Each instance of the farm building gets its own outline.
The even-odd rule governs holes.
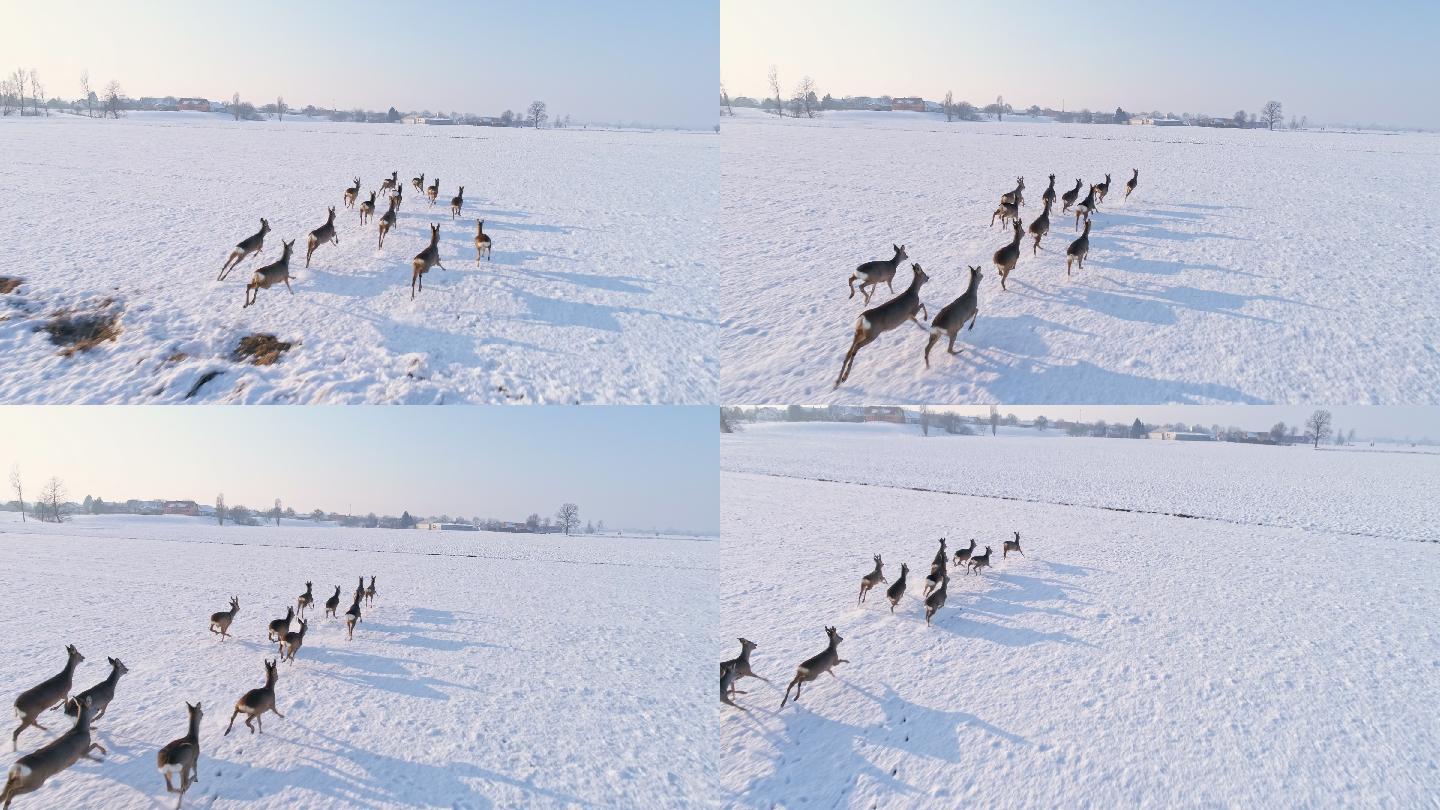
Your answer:
[[[161,512],[166,515],[176,515],[199,516],[200,512],[199,506],[196,502],[189,500],[181,501],[165,501]]]
[[[1177,441],[1213,441],[1212,437],[1207,433],[1170,431],[1152,431],[1147,434],[1147,438],[1156,440]]]
[[[211,104],[208,100],[201,98],[179,98],[176,103],[176,109],[183,111],[194,111],[211,112]]]
[[[436,531],[478,531],[477,527],[473,525],[465,523],[420,522],[415,525],[417,529]]]
[[[924,100],[918,97],[897,97],[892,99],[891,110],[897,110],[925,112],[925,104]]]
[[[866,406],[864,414],[865,422],[885,422],[903,424],[907,421],[903,408],[890,406]]]

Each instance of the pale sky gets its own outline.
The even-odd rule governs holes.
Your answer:
[[[1409,1],[1376,3],[1224,0],[1200,3],[1123,1],[1082,3],[1039,0],[1022,3],[986,3],[955,0],[901,0],[881,4],[851,0],[724,0],[721,10],[721,77],[732,95],[766,96],[768,66],[775,64],[787,95],[805,73],[833,95],[919,95],[938,102],[951,89],[956,98],[984,106],[1000,95],[1017,108],[1036,105],[1070,109],[1188,112],[1227,117],[1239,109],[1255,112],[1269,99],[1281,100],[1287,114],[1306,115],[1314,122],[1440,127],[1440,106],[1431,102],[1440,65],[1434,40],[1440,28],[1440,3]]]
[[[582,0],[381,2],[374,0],[218,3],[177,0],[46,0],[42,2],[7,2],[0,6],[0,59],[7,74],[16,67],[37,68],[48,97],[78,98],[80,72],[87,68],[96,92],[114,77],[130,97],[175,95],[228,100],[234,91],[260,106],[283,94],[289,105],[445,110],[497,115],[507,108],[521,112],[532,100],[546,100],[551,116],[569,114],[578,121],[712,127],[717,119],[718,0],[627,0],[618,4]]]
[[[154,406],[16,406],[0,409],[4,430],[0,437],[0,501],[10,501],[9,472],[18,463],[31,498],[52,475],[62,479],[73,501],[90,494],[112,500],[164,498],[211,502],[223,491],[229,504],[268,509],[277,496],[295,509],[384,514],[455,515],[522,520],[533,511],[548,517],[567,500],[580,505],[582,520],[603,520],[613,528],[673,528],[712,533],[718,530],[718,426],[714,407],[619,407],[237,406],[181,408]]]

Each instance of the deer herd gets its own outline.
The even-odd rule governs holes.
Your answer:
[[[992,546],[986,545],[984,553],[976,553],[977,543],[971,538],[968,546],[953,551],[953,560],[946,550],[946,539],[941,537],[921,594],[925,622],[928,626],[937,612],[945,606],[948,597],[949,571],[951,566],[979,576],[991,565]],[[798,701],[802,686],[829,672],[834,677],[834,666],[849,662],[839,656],[838,645],[844,640],[835,627],[825,626],[828,641],[826,649],[800,663],[782,698],[781,708],[785,707],[794,689],[794,698]],[[740,708],[733,700],[734,696],[747,693],[735,687],[741,678],[753,677],[771,684],[769,679],[755,673],[751,667],[750,654],[759,645],[745,638],[739,638],[741,649],[739,657],[720,662],[720,700],[724,704]],[[909,564],[901,563],[901,576],[892,584],[885,578],[883,556],[877,553],[873,558],[874,567],[861,577],[857,605],[864,605],[869,592],[879,584],[889,584],[885,593],[892,615],[903,599],[908,586]],[[1002,559],[1008,559],[1008,554],[1014,552],[1023,556],[1020,533],[1016,531],[1012,540],[1004,540],[1002,546]]]
[[[77,694],[71,695],[76,668],[86,659],[73,645],[67,645],[65,667],[57,674],[22,692],[13,703],[19,726],[12,735],[12,748],[18,752],[18,737],[30,725],[47,732],[39,719],[45,711],[60,709],[75,720],[72,727],[53,740],[18,759],[9,770],[0,798],[7,810],[15,797],[38,790],[46,781],[84,758],[102,762],[91,751],[109,754],[101,743],[92,740],[92,724],[104,717],[114,697],[120,677],[129,671],[116,657],[107,659],[111,668],[107,677],[96,685]],[[270,712],[283,719],[275,701],[280,662],[294,661],[305,640],[309,622],[303,616],[314,607],[313,583],[306,581],[306,588],[284,617],[269,622],[267,640],[278,645],[276,658],[264,660],[264,685],[248,690],[238,699],[224,735],[228,735],[237,717],[243,714],[250,733],[263,733],[262,716]],[[175,807],[179,808],[190,785],[198,781],[197,768],[200,751],[201,702],[186,703],[188,718],[187,733],[157,750],[157,767],[165,781],[167,792],[180,794]],[[366,585],[363,575],[355,588],[349,608],[343,613],[347,639],[352,639],[356,623],[361,622],[361,605],[371,606],[377,594],[374,575]],[[230,630],[240,609],[239,597],[231,596],[228,609],[211,614],[209,629],[222,642],[232,637]],[[325,617],[339,618],[341,586],[335,586],[335,593],[325,604]]]
[[[859,290],[867,307],[857,319],[852,340],[833,388],[837,388],[849,378],[857,351],[910,320],[930,334],[923,355],[926,369],[930,367],[930,351],[943,335],[948,339],[947,352],[959,355],[953,344],[962,327],[973,330],[978,312],[978,286],[983,273],[980,266],[970,266],[967,288],[940,311],[928,327],[916,316],[930,317],[920,297],[920,289],[930,278],[918,263],[911,263],[912,278],[908,288],[876,307],[868,307],[881,282],[894,295],[893,281],[902,262],[909,258],[905,245],[894,245],[892,258],[862,263],[850,274],[849,283],[851,300]],[[1037,255],[1043,238],[1050,234],[1050,215],[1056,201],[1055,174],[1049,174],[1049,184],[1042,195],[1042,212],[1025,228],[1019,211],[1025,204],[1025,177],[1018,177],[1015,188],[1002,194],[989,225],[1011,226],[1011,241],[994,252],[992,257],[1003,291],[1018,263],[1027,233],[1032,241],[1032,256]],[[1112,178],[1107,173],[1103,182],[1090,185],[1085,198],[1078,198],[1084,183],[1078,177],[1074,188],[1059,195],[1062,216],[1074,210],[1076,231],[1081,231],[1065,250],[1067,276],[1082,268],[1089,251],[1092,216],[1107,196]],[[1138,169],[1132,169],[1132,177],[1125,183],[1125,200],[1138,186]]]
[[[344,188],[342,198],[345,209],[357,209],[362,228],[375,219],[378,197],[384,195],[386,211],[378,220],[377,251],[383,249],[387,234],[396,226],[404,194],[396,170],[365,198],[361,197],[361,177],[353,177],[353,185]],[[246,287],[243,309],[255,305],[259,291],[282,283],[291,294],[290,277],[291,253],[295,240],[282,241],[282,255],[279,260],[254,270]],[[223,282],[232,271],[248,258],[261,254],[270,225],[266,218],[260,218],[260,230],[238,243],[228,256],[217,278]],[[412,260],[411,299],[423,286],[423,276],[433,267],[443,268],[439,252],[439,226],[432,223],[429,244]],[[327,220],[308,234],[304,267],[308,268],[318,247],[328,244],[340,244],[335,224],[336,208],[327,208]],[[482,259],[491,260],[492,239],[484,230],[484,219],[477,219],[474,240],[476,265]],[[432,207],[440,196],[440,181],[436,177],[428,187],[422,174],[410,181],[417,193],[423,194]],[[460,218],[464,204],[464,186],[459,186],[456,195],[451,198],[449,209],[453,220]]]

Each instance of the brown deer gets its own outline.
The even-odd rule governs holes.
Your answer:
[[[1013,238],[1011,242],[994,253],[992,259],[997,268],[1002,284],[1002,290],[1006,289],[1006,281],[1018,262],[1019,252],[1019,245],[1024,233],[1020,219],[1017,217],[1013,222]]]
[[[390,204],[397,210],[397,212],[403,202],[403,188],[397,186],[393,191],[390,197]]]
[[[264,686],[247,691],[237,702],[231,719],[223,736],[228,736],[233,727],[234,719],[241,713],[245,713],[247,717],[245,724],[252,734],[258,731],[263,734],[263,724],[262,717],[265,712],[272,712],[282,719],[285,717],[276,708],[275,686],[278,679],[278,661],[264,660],[266,677]]]
[[[370,583],[364,588],[364,600],[367,607],[373,604],[374,599],[377,594],[376,586],[375,584],[376,578],[373,574],[370,578]]]
[[[360,224],[363,226],[368,220],[373,218],[375,209],[375,202],[377,195],[377,191],[372,191],[368,200],[361,202],[359,208]]]
[[[398,205],[398,196],[392,196],[389,203],[389,207],[387,211],[380,219],[378,226],[378,240],[377,249],[383,248],[383,242],[386,235],[396,222]]]
[[[883,563],[880,555],[874,555],[875,566],[874,570],[862,577],[857,604],[863,603],[868,592],[872,588],[877,584],[883,582],[888,582],[883,574]]]
[[[299,631],[292,631],[286,633],[280,644],[280,660],[294,661],[296,653],[301,649],[308,626],[308,622],[301,618]]]
[[[310,232],[307,241],[307,252],[305,268],[309,267],[311,257],[318,246],[326,242],[338,244],[338,237],[334,225],[336,212],[333,207],[329,207],[327,221],[321,226]]]
[[[273,620],[269,623],[267,637],[268,641],[283,641],[284,635],[289,631],[296,612],[294,608],[287,608],[287,615],[282,618]]]
[[[347,610],[346,614],[347,640],[353,640],[353,631],[356,624],[362,620],[361,611],[361,605],[362,593],[357,592],[352,604]]]
[[[1003,227],[1007,222],[1014,221],[1019,221],[1019,207],[1012,202],[1002,200],[998,207],[992,214],[991,228],[995,224],[997,217]]]
[[[312,606],[314,601],[313,594],[313,582],[307,580],[306,585],[306,591],[297,598],[297,602],[296,613],[297,617],[303,618],[305,611]]]
[[[1025,185],[1023,176],[1017,178],[1017,185],[1015,189],[1002,195],[1001,200],[1002,203],[1009,203],[1018,208],[1024,205],[1023,193]]]
[[[1131,193],[1135,190],[1138,185],[1138,168],[1132,169],[1133,175],[1125,184],[1125,194],[1123,199],[1127,200]]]
[[[1091,185],[1086,197],[1075,206],[1075,230],[1079,230],[1079,223],[1082,216],[1088,224],[1095,209],[1096,205],[1096,197],[1098,186]]]
[[[732,665],[735,670],[734,681],[744,677],[753,677],[771,684],[769,679],[754,673],[750,663],[750,653],[759,646],[744,638],[739,638],[742,648],[739,656],[722,663],[722,668],[726,665]]]
[[[423,172],[421,175],[412,179],[411,184],[417,193],[424,194],[424,184],[425,176]]]
[[[918,263],[912,264],[913,276],[910,286],[900,294],[877,306],[864,311],[857,320],[851,347],[844,358],[841,371],[833,387],[836,388],[849,377],[857,351],[883,335],[910,320],[923,326],[916,318],[916,313],[921,311],[928,319],[928,313],[919,297],[920,288],[929,278]]]
[[[492,241],[489,235],[485,234],[483,230],[484,219],[477,220],[477,232],[474,240],[476,249],[476,264],[478,265],[483,255],[489,261],[491,257]]]
[[[240,608],[238,597],[232,596],[230,600],[230,610],[212,613],[210,620],[210,633],[219,635],[222,643],[229,635],[228,630]]]
[[[1098,193],[1098,199],[1097,204],[1103,204],[1105,198],[1108,193],[1111,177],[1109,173],[1105,173],[1105,182],[1096,185],[1095,188]]]
[[[954,355],[959,354],[954,347],[957,334],[968,321],[970,330],[973,330],[975,321],[978,316],[978,286],[983,275],[979,266],[969,266],[970,279],[966,290],[958,297],[939,311],[930,324],[929,337],[924,354],[926,369],[930,365],[929,361],[930,351],[939,340],[942,334],[948,337],[947,353]]]
[[[942,545],[942,550],[932,562],[930,571],[925,580],[925,585],[922,592],[922,596],[927,596],[932,593],[935,588],[938,587],[941,581],[947,574],[947,558],[944,554]]]
[[[37,790],[50,778],[72,766],[82,757],[100,762],[90,752],[97,749],[103,754],[109,754],[102,745],[92,741],[91,733],[92,707],[87,697],[81,700],[78,718],[74,726],[59,737],[33,752],[19,758],[11,767],[0,798],[7,810],[15,797]]]
[[[433,184],[426,188],[425,194],[431,205],[434,205],[438,196],[439,190],[439,179],[438,177],[434,180]]]
[[[338,618],[337,613],[338,605],[340,601],[340,596],[341,586],[336,585],[334,595],[326,600],[325,605],[325,616]]]
[[[742,709],[732,699],[735,694],[748,694],[742,690],[738,690],[735,685],[739,677],[737,665],[735,660],[720,662],[720,700],[723,704]]]
[[[293,289],[290,284],[289,263],[295,239],[282,243],[282,256],[278,261],[254,271],[252,278],[246,288],[246,301],[242,309],[254,304],[258,298],[258,290],[267,289],[279,283],[283,282],[289,292],[293,295]]]
[[[354,180],[354,186],[346,189],[344,193],[344,206],[348,209],[353,208],[358,196],[361,184],[361,179],[357,176]]]
[[[990,566],[991,547],[987,545],[986,550],[984,554],[973,554],[968,564],[969,568],[967,574],[972,571],[978,576],[984,568]]]
[[[198,760],[200,753],[199,730],[203,713],[200,702],[192,705],[187,702],[188,724],[186,735],[168,743],[157,752],[157,767],[165,779],[167,792],[180,794],[176,807],[178,810],[190,785],[197,781]],[[180,786],[178,790],[174,786],[175,779],[179,780]]]
[[[1055,182],[1056,177],[1053,173],[1049,175],[1049,184],[1042,196],[1042,203],[1050,203],[1052,206],[1056,199]]]
[[[969,547],[964,549],[957,549],[954,553],[954,567],[966,567],[976,547],[976,541],[972,538],[969,543]]]
[[[383,180],[379,188],[379,192],[383,193],[387,191],[395,191],[398,187],[398,171],[392,171],[391,177]]]
[[[463,207],[463,197],[464,185],[458,187],[457,195],[452,198],[450,205],[450,209],[452,213],[452,220],[457,219]]]
[[[829,641],[827,648],[822,652],[806,660],[799,665],[795,676],[787,687],[782,703],[782,709],[788,700],[790,691],[793,687],[797,703],[803,683],[810,682],[828,671],[834,678],[833,667],[841,663],[849,663],[848,660],[840,658],[838,652],[838,644],[843,641],[835,627],[824,627]]]
[[[892,615],[895,608],[902,599],[907,586],[908,564],[902,563],[900,577],[886,590],[886,597],[890,601]]]
[[[219,281],[225,280],[229,272],[250,255],[257,254],[263,250],[264,236],[271,230],[267,219],[260,218],[261,227],[257,233],[239,242],[229,255],[217,279]]]
[[[931,592],[925,599],[925,618],[927,625],[931,623],[932,616],[944,606],[947,598],[947,591],[949,579],[948,573],[942,572],[938,588]]]
[[[439,226],[432,223],[432,235],[429,245],[412,259],[412,301],[415,297],[418,283],[420,291],[423,291],[423,275],[428,272],[431,267],[439,266],[442,270],[446,270],[440,262],[438,246]]]
[[[80,693],[77,697],[68,699],[64,705],[64,714],[73,717],[78,716],[82,700],[88,700],[92,710],[92,721],[101,719],[106,713],[109,703],[113,700],[120,677],[130,670],[117,658],[106,658],[111,667],[111,671],[105,680]]]
[[[1071,275],[1071,269],[1072,261],[1076,263],[1079,269],[1083,269],[1083,262],[1088,254],[1089,236],[1091,229],[1091,223],[1087,218],[1083,233],[1068,246],[1066,251],[1067,257],[1067,276]]]
[[[1050,223],[1049,216],[1052,204],[1052,200],[1045,200],[1042,212],[1028,227],[1029,234],[1033,237],[1032,256],[1036,255],[1042,238],[1048,234]]]
[[[1080,190],[1083,184],[1082,179],[1076,178],[1076,185],[1072,190],[1065,192],[1062,196],[1062,214],[1066,213],[1074,204],[1078,198]]]
[[[1013,550],[1024,556],[1023,552],[1020,545],[1020,534],[1017,532],[1013,532],[1014,536],[1014,540],[1010,540],[1004,541],[1002,551],[1002,558],[1007,558],[1009,551]]]
[[[856,291],[855,285],[856,279],[860,280],[860,291],[864,298],[865,305],[869,305],[872,293],[879,283],[885,282],[893,295],[893,279],[899,264],[908,257],[905,246],[892,244],[894,254],[891,259],[869,261],[858,266],[849,279],[850,293],[849,298],[853,299]],[[867,293],[866,286],[872,288]]]

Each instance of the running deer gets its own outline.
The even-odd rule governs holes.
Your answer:
[[[780,708],[783,708],[788,700],[790,691],[793,687],[797,703],[803,683],[810,682],[828,671],[834,677],[833,667],[840,663],[849,663],[848,660],[840,658],[838,651],[838,644],[843,641],[835,627],[825,627],[829,642],[827,648],[822,652],[806,660],[798,666],[796,674],[788,686]]]
[[[759,646],[744,638],[739,638],[742,648],[739,656],[722,663],[722,667],[732,665],[735,671],[734,680],[736,681],[744,677],[753,677],[771,684],[769,679],[754,673],[750,663],[750,653]]]
[[[942,573],[938,587],[925,598],[925,619],[928,626],[931,622],[932,617],[939,609],[944,607],[946,601],[949,578],[948,573]]]
[[[946,538],[939,538],[939,548],[936,554],[932,559],[931,570],[934,571],[937,566],[942,566],[946,561]]]
[[[228,630],[240,608],[237,596],[232,596],[230,600],[230,610],[212,613],[210,620],[210,633],[219,635],[223,644],[224,639],[229,637]]]
[[[968,548],[956,550],[954,554],[954,567],[963,567],[967,565],[976,546],[976,542],[972,537]]]
[[[79,714],[81,702],[88,699],[92,712],[92,721],[101,719],[106,713],[109,703],[113,700],[120,677],[128,672],[128,668],[117,658],[106,658],[111,666],[111,671],[106,679],[66,701],[64,711],[67,716],[75,717]]]
[[[378,225],[378,239],[377,250],[383,248],[383,242],[386,235],[396,222],[399,200],[398,196],[391,196],[387,212],[381,218]]]
[[[735,661],[726,661],[720,663],[720,701],[724,704],[740,708],[731,698],[736,694],[746,694],[746,691],[735,689],[735,684],[739,677]]]
[[[353,640],[353,631],[356,623],[362,620],[360,604],[361,600],[361,596],[357,595],[352,604],[347,610],[346,615],[347,640]]]
[[[364,582],[364,576],[362,575],[358,577],[357,586],[354,592],[353,601],[359,604],[363,598],[365,585]]]
[[[109,754],[102,745],[92,740],[90,727],[93,711],[88,699],[83,699],[80,704],[78,719],[73,727],[59,737],[33,752],[19,758],[11,767],[0,798],[7,810],[15,797],[37,790],[50,778],[69,768],[82,757],[96,761],[102,761],[89,753],[97,748],[103,754]]]
[[[411,184],[417,193],[424,193],[424,184],[425,176],[423,172],[421,175],[412,179]]]
[[[932,564],[930,571],[925,580],[925,586],[922,592],[922,596],[928,596],[937,588],[944,577],[947,576],[947,558],[943,556],[939,556]]]
[[[1097,204],[1103,204],[1104,200],[1107,195],[1111,179],[1110,173],[1106,173],[1104,182],[1096,185],[1096,191],[1098,191],[1098,199]]]
[[[1033,237],[1032,256],[1036,255],[1042,238],[1048,234],[1050,224],[1049,217],[1052,203],[1049,199],[1044,202],[1042,213],[1028,226],[1028,233]]]
[[[1006,289],[1006,283],[1008,276],[1016,266],[1020,252],[1019,246],[1024,234],[1021,222],[1017,217],[1013,222],[1013,238],[1011,242],[994,253],[992,259],[998,270],[1002,284],[1002,290]]]
[[[1075,207],[1075,230],[1079,230],[1079,223],[1082,216],[1088,224],[1092,214],[1096,206],[1096,195],[1098,186],[1091,185],[1086,197],[1079,203]]]
[[[855,356],[859,349],[873,342],[886,332],[890,331],[910,320],[923,326],[916,318],[916,312],[922,312],[928,320],[928,313],[919,297],[920,288],[929,278],[918,263],[912,264],[913,276],[910,286],[900,294],[873,308],[864,311],[857,320],[851,346],[844,358],[841,371],[834,385],[834,389],[847,379],[853,366]]]
[[[275,699],[275,687],[278,676],[278,661],[264,660],[265,674],[264,686],[247,691],[237,702],[231,719],[223,736],[228,736],[233,727],[234,720],[241,713],[245,713],[247,717],[245,724],[252,734],[258,731],[263,734],[263,724],[262,717],[265,712],[272,712],[284,720],[284,715],[277,711]]]
[[[334,595],[326,600],[325,605],[325,616],[334,617],[338,618],[336,611],[337,611],[340,600],[340,596],[341,586],[336,585]]]
[[[958,332],[968,321],[971,331],[978,316],[978,287],[983,274],[979,266],[969,266],[970,279],[966,289],[961,295],[941,309],[930,323],[929,336],[924,355],[926,368],[930,365],[929,361],[930,351],[944,333],[948,338],[948,353],[953,355],[961,353],[953,348]]]
[[[375,583],[376,577],[372,575],[370,578],[370,584],[364,588],[364,599],[367,607],[371,605],[377,593]]]
[[[313,582],[307,580],[306,585],[306,591],[297,598],[297,605],[296,612],[297,616],[303,618],[305,611],[311,607],[314,601],[313,594]]]
[[[336,212],[333,207],[329,207],[327,221],[321,226],[310,232],[307,242],[306,268],[309,267],[311,257],[318,246],[326,242],[338,243],[338,235],[335,230],[334,223]]]
[[[902,562],[901,570],[901,574],[897,581],[888,588],[885,595],[891,604],[891,613],[902,599],[907,585],[908,565]]]
[[[293,289],[290,284],[289,262],[295,239],[282,243],[282,256],[278,261],[255,271],[246,289],[246,302],[242,309],[254,304],[258,298],[258,290],[267,289],[279,283],[283,282],[289,292],[293,295]]]
[[[1023,551],[1020,545],[1020,534],[1017,532],[1013,532],[1014,536],[1014,540],[1008,540],[1003,542],[1002,558],[1008,557],[1008,553],[1012,550],[1024,556]]]
[[[989,226],[993,227],[998,217],[1002,227],[1008,222],[1012,221],[1019,222],[1019,208],[1012,202],[1002,201],[997,208],[992,214],[992,220]]]
[[[489,235],[485,234],[483,230],[484,219],[481,219],[477,221],[477,232],[474,241],[476,249],[476,264],[478,265],[482,256],[489,260],[491,259],[492,240]]]
[[[354,187],[348,187],[344,193],[344,206],[348,209],[353,208],[358,196],[362,180],[358,177],[354,177]]]
[[[167,792],[180,794],[176,807],[178,810],[190,785],[197,781],[198,759],[200,754],[199,731],[203,713],[200,702],[192,705],[187,702],[188,724],[186,735],[168,743],[157,752],[157,768],[165,779]],[[180,783],[178,791],[174,785],[174,781],[177,777]]]
[[[1125,184],[1125,194],[1123,199],[1127,200],[1131,193],[1135,190],[1138,185],[1138,168],[1132,169],[1133,175]]]
[[[375,202],[377,195],[377,191],[372,191],[368,200],[361,202],[359,207],[360,223],[363,226],[368,220],[373,218],[375,209]]]
[[[1066,213],[1075,203],[1079,196],[1080,190],[1083,184],[1081,179],[1077,177],[1075,188],[1062,194],[1062,214]]]
[[[403,202],[403,189],[398,185],[394,190],[390,197],[391,204],[398,212],[398,210]]]
[[[893,295],[894,291],[892,282],[899,264],[908,257],[905,246],[892,244],[894,254],[891,259],[869,261],[858,266],[849,279],[850,293],[849,298],[853,299],[856,291],[855,284],[857,279],[861,282],[860,291],[864,298],[864,303],[868,306],[875,288],[882,282],[886,283]],[[871,288],[868,292],[867,287]]]
[[[434,183],[425,189],[425,194],[431,205],[434,205],[437,199],[439,190],[439,179],[438,177],[434,179]]]
[[[1091,222],[1087,219],[1082,235],[1071,243],[1067,248],[1067,277],[1071,274],[1071,262],[1076,262],[1078,267],[1083,270],[1083,263],[1088,253],[1089,241],[1089,236],[1091,229]]]
[[[394,191],[398,189],[398,171],[392,171],[391,177],[383,180],[380,185],[379,192],[383,193],[387,191]]]
[[[294,661],[296,653],[301,649],[308,626],[308,622],[302,618],[299,622],[300,627],[299,631],[287,632],[280,644],[280,660]]]
[[[991,547],[987,544],[985,553],[983,555],[977,554],[973,555],[969,563],[969,570],[967,570],[967,574],[973,571],[976,575],[980,574],[983,568],[990,566]]]
[[[429,271],[431,267],[439,266],[442,270],[446,270],[440,262],[438,245],[439,231],[439,225],[431,224],[432,234],[429,245],[412,259],[412,301],[415,297],[418,283],[418,289],[423,292],[423,275]]]
[[[463,207],[463,197],[464,185],[458,187],[457,195],[452,198],[450,205],[450,209],[452,213],[452,220],[457,219]]]
[[[1048,186],[1042,195],[1042,203],[1050,203],[1052,206],[1056,199],[1055,183],[1056,175],[1050,173]]]
[[[37,719],[41,713],[62,703],[68,698],[73,684],[74,672],[79,663],[85,660],[83,655],[72,645],[66,645],[67,662],[62,671],[20,694],[14,702],[15,713],[21,724],[12,735],[12,747],[18,752],[18,737],[25,728],[32,725],[43,731],[49,730],[38,723]]]
[[[228,276],[229,272],[239,265],[243,260],[253,254],[257,254],[263,250],[264,236],[271,230],[267,219],[260,218],[260,230],[255,234],[239,242],[232,251],[226,261],[217,279],[222,282]]]
[[[268,626],[268,640],[273,641],[278,641],[283,640],[284,636],[289,630],[296,613],[295,608],[287,608],[287,615],[283,618],[272,620]]]
[[[875,566],[874,570],[862,577],[857,604],[862,603],[869,590],[879,583],[888,581],[883,574],[883,563],[880,555],[874,555]]]
[[[1024,205],[1023,193],[1025,186],[1023,175],[1017,178],[1017,185],[1015,189],[1002,195],[1001,200],[1001,204],[1009,203],[1018,208]]]

